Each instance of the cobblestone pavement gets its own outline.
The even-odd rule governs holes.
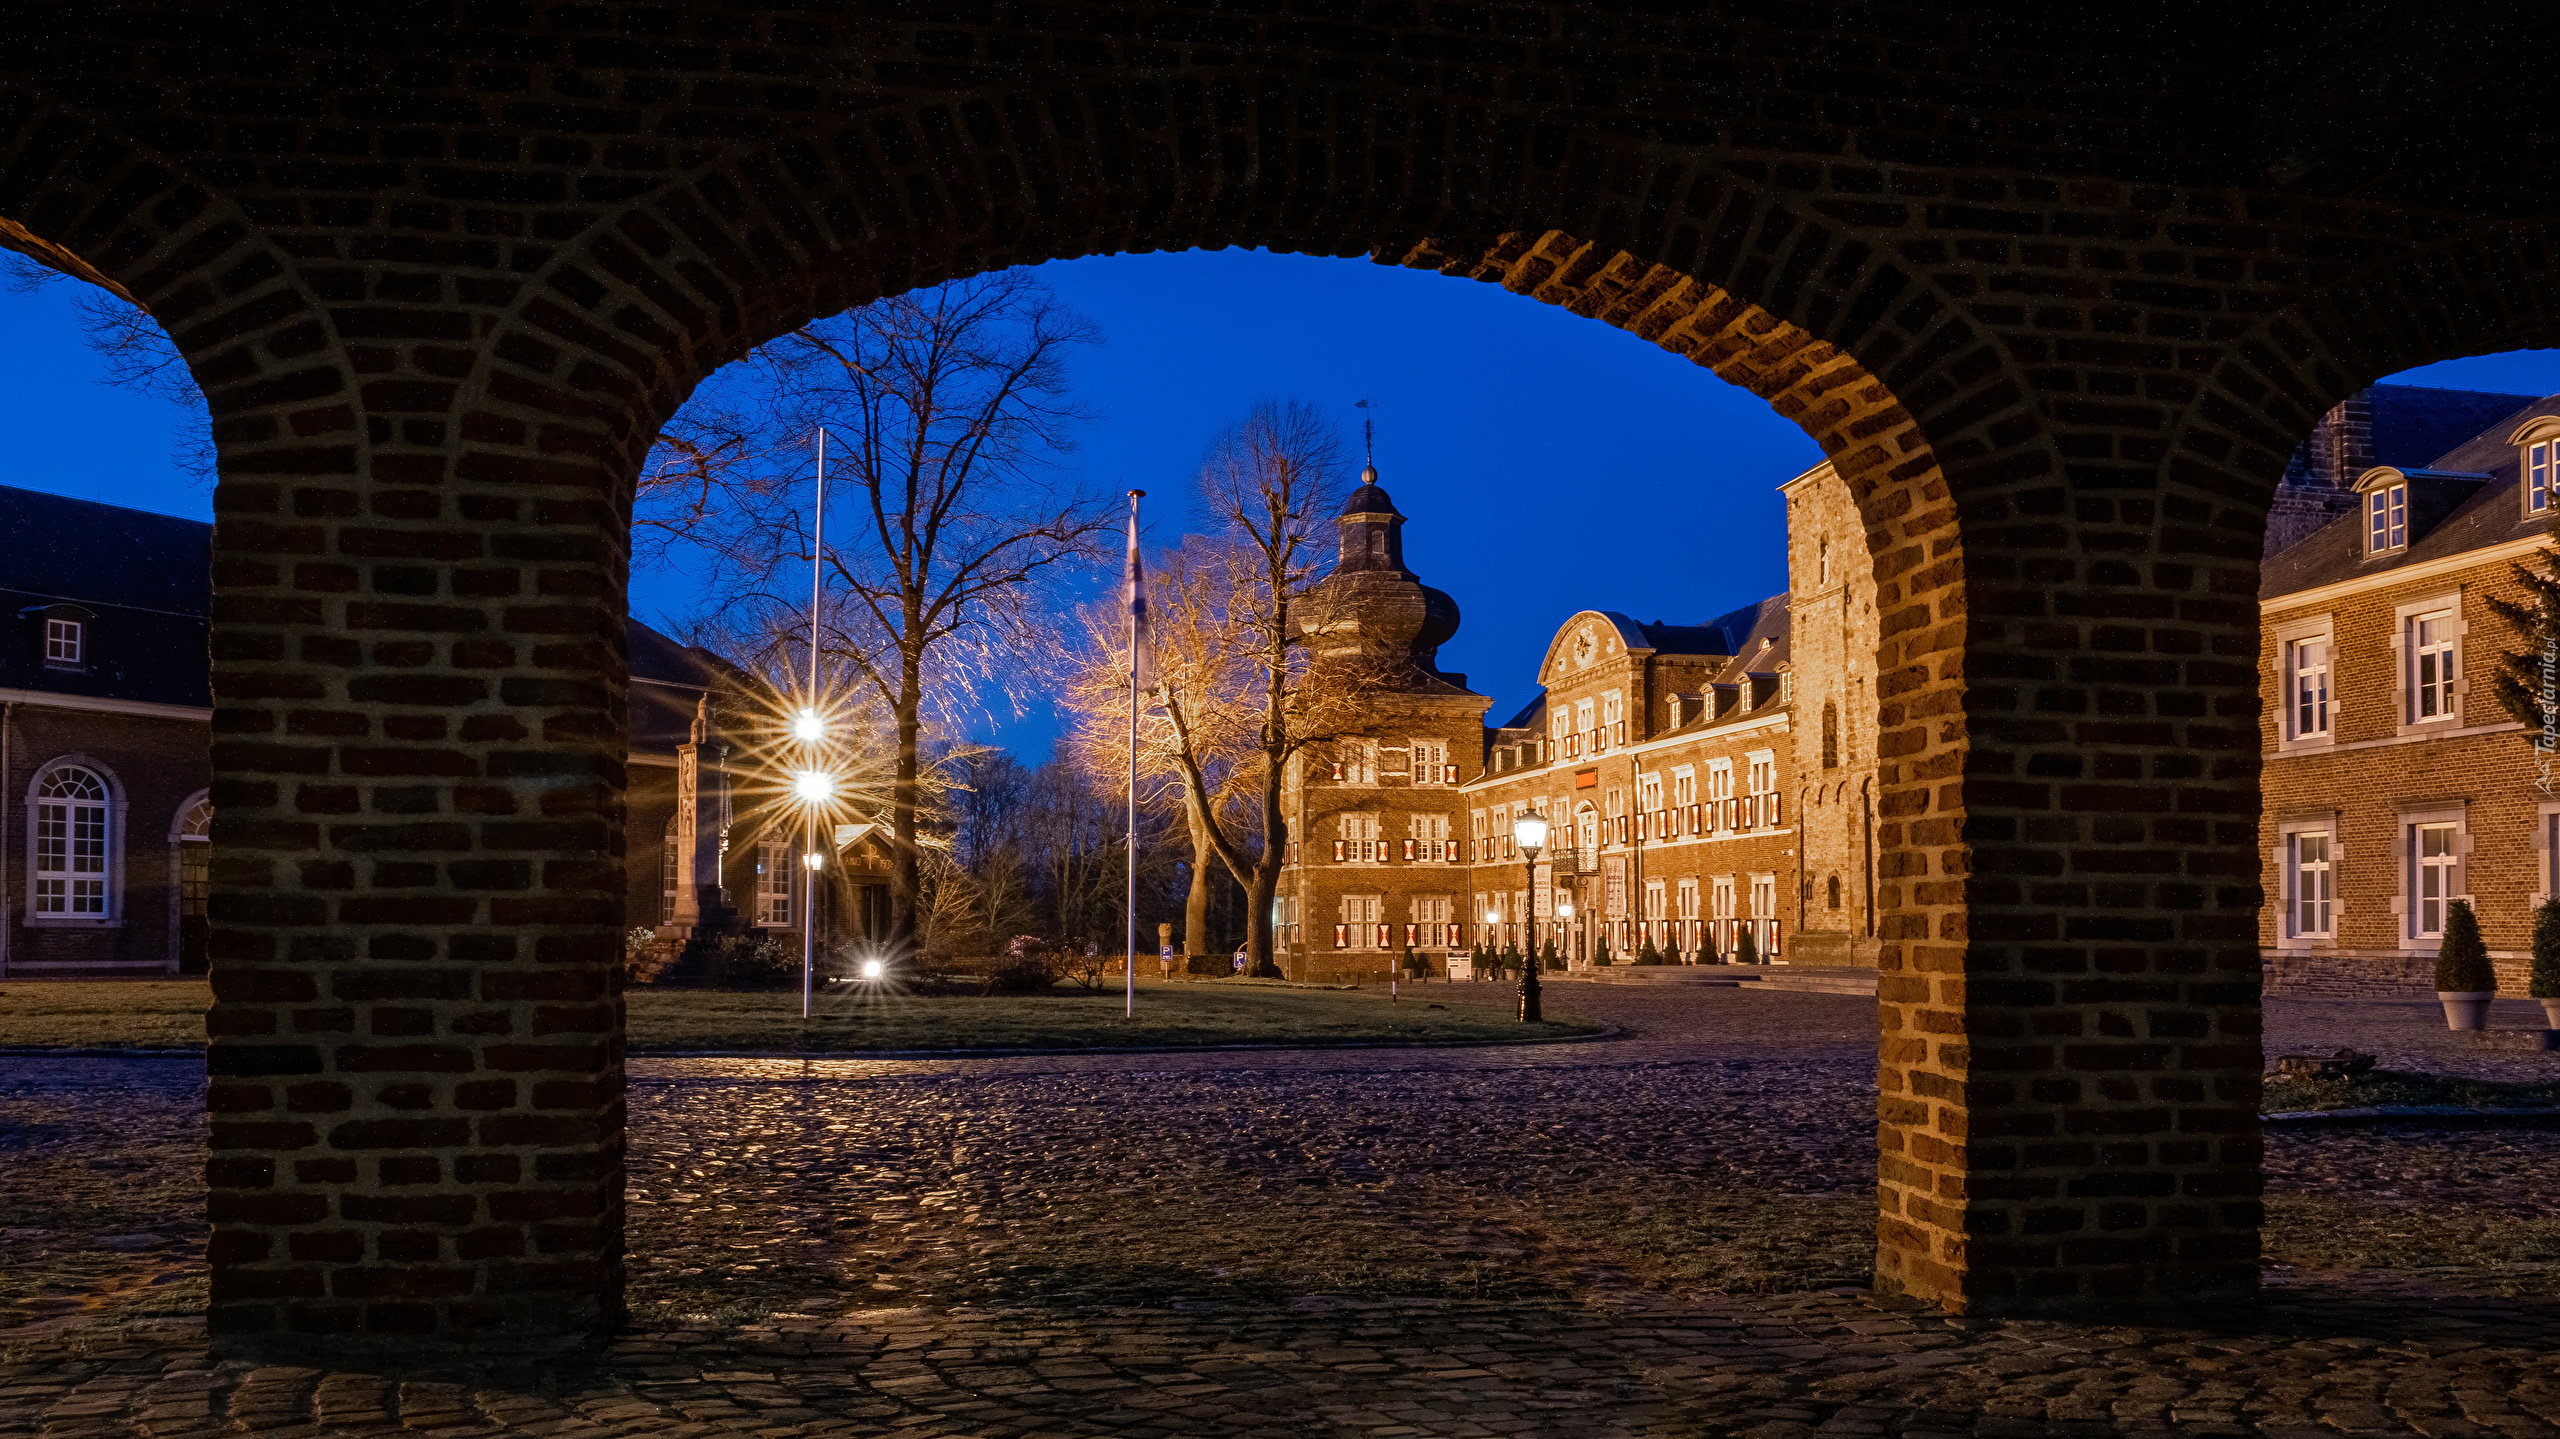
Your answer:
[[[512,1375],[387,1376],[209,1365],[184,1318],[202,1298],[196,1196],[198,1072],[180,1061],[0,1061],[0,1435],[48,1433],[1034,1434],[1701,1435],[2527,1434],[2559,1431],[2560,1132],[2397,1125],[2271,1133],[2270,1302],[2248,1313],[2107,1326],[1953,1320],[1870,1305],[1857,1285],[1870,1256],[1872,1001],[1851,997],[1561,984],[1554,1000],[1627,1026],[1626,1040],[1514,1050],[1335,1051],[910,1061],[638,1061],[632,1067],[632,1331],[592,1367]],[[2312,1045],[2430,1043],[2406,1014],[2271,1003],[2269,1053]],[[2551,1056],[2494,1055],[2518,1077],[2550,1073]],[[1498,1002],[1464,985],[1430,988],[1427,1002]]]

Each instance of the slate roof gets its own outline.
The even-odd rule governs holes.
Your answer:
[[[2501,419],[2536,401],[2534,396],[2398,385],[2375,385],[2367,391],[2370,419],[2370,442],[2375,464],[2404,468],[2415,466],[2447,468],[2430,462],[2464,444]]]
[[[209,709],[210,525],[204,522],[0,485],[0,688]],[[633,749],[668,752],[687,740],[697,696],[713,686],[753,684],[713,651],[680,643],[635,619],[627,621],[626,639],[631,665],[631,744]],[[84,612],[86,663],[81,669],[48,668],[44,660],[44,611],[68,604]]]
[[[0,487],[0,687],[197,708],[209,708],[210,524],[14,487]],[[45,661],[45,611],[58,606],[77,607],[84,625],[84,664],[78,669],[49,668]]]
[[[2342,581],[2377,574],[2549,532],[2549,519],[2524,519],[2517,489],[2520,479],[2519,453],[2506,440],[2521,423],[2541,415],[2560,415],[2560,395],[2525,402],[2474,426],[2445,449],[2414,462],[2384,460],[2406,470],[2488,475],[2487,481],[2401,551],[2368,559],[2363,553],[2362,511],[2351,511],[2264,560],[2260,597],[2268,599]],[[2456,411],[2471,421],[2483,407],[2467,404]],[[2420,391],[2434,396],[2461,395],[2473,392]],[[2483,396],[2488,400],[2509,401],[2511,396]]]

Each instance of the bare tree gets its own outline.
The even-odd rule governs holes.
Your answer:
[[[849,486],[855,523],[825,536],[819,646],[824,664],[877,696],[890,726],[893,755],[886,807],[893,850],[891,942],[913,944],[921,879],[918,839],[929,765],[923,742],[928,721],[960,718],[992,687],[1019,698],[1017,671],[999,661],[1035,645],[1044,583],[1056,570],[1089,555],[1109,516],[1093,497],[1055,472],[1087,413],[1069,399],[1068,360],[1099,333],[1025,273],[1010,270],[917,290],[814,323],[758,350],[747,388],[761,398],[733,461],[723,447],[728,425],[705,423],[707,461],[662,446],[661,463],[701,495],[705,522],[686,536],[719,567],[714,588],[732,631],[783,655],[807,653],[811,516],[805,504],[813,438],[822,425],[829,435],[829,484]]]
[[[1251,571],[1231,541],[1191,535],[1180,547],[1160,552],[1149,564],[1149,616],[1156,670],[1170,692],[1192,698],[1196,712],[1193,747],[1208,784],[1207,805],[1195,800],[1174,752],[1176,729],[1160,707],[1142,715],[1138,729],[1138,802],[1143,812],[1178,817],[1191,851],[1191,871],[1184,909],[1183,949],[1186,954],[1206,954],[1215,872],[1223,863],[1209,835],[1208,813],[1222,813],[1234,824],[1249,790],[1247,755],[1253,748],[1256,668],[1248,637],[1234,630],[1230,598],[1235,575]],[[1130,778],[1126,614],[1117,600],[1084,608],[1077,641],[1056,653],[1063,707],[1073,718],[1069,752],[1097,791],[1125,807]]]
[[[214,483],[216,467],[208,402],[170,338],[150,314],[116,294],[89,283],[75,283],[71,304],[85,343],[104,363],[102,382],[173,406],[184,419],[170,454],[173,467],[207,489]],[[73,278],[24,255],[0,250],[0,293],[31,295]]]
[[[1166,615],[1157,640],[1160,667],[1171,657],[1164,715],[1154,748],[1185,793],[1185,816],[1203,844],[1244,888],[1249,963],[1255,974],[1278,974],[1273,957],[1273,901],[1290,839],[1283,798],[1291,764],[1308,746],[1327,742],[1359,724],[1362,675],[1354,661],[1312,665],[1307,639],[1332,627],[1319,589],[1334,556],[1330,524],[1343,493],[1346,452],[1334,425],[1309,403],[1293,399],[1262,401],[1210,443],[1199,474],[1200,507],[1215,528],[1207,543],[1187,547],[1154,584],[1149,616]],[[1103,727],[1102,709],[1120,713],[1104,686],[1087,683],[1074,691],[1087,733]],[[1101,649],[1126,642],[1097,634]]]

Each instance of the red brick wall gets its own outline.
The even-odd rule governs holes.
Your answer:
[[[19,703],[7,713],[8,765],[0,773],[0,793],[6,796],[6,866],[0,866],[0,891],[6,894],[9,975],[14,978],[148,977],[175,972],[175,858],[169,836],[183,806],[208,786],[207,729],[201,721],[55,709]],[[114,785],[123,806],[120,828],[110,829],[123,866],[120,912],[111,927],[49,926],[33,918],[29,889],[29,788],[39,770],[67,756],[83,756]]]

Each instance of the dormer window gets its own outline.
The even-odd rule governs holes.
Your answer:
[[[45,622],[45,662],[50,667],[77,668],[85,664],[85,627],[82,620],[48,617]]]
[[[2523,519],[2549,517],[2560,502],[2560,489],[2560,416],[2544,415],[2528,420],[2510,435],[2509,442],[2517,447],[2521,482],[2519,488]]]
[[[2368,494],[2368,554],[2377,554],[2406,547],[2407,542],[2407,485],[2402,481],[2375,489]]]

